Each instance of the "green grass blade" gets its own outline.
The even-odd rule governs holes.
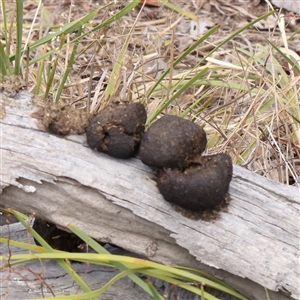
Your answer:
[[[140,15],[141,11],[140,11],[134,23],[126,37],[120,52],[115,63],[114,64],[113,69],[106,88],[104,95],[103,100],[101,104],[101,108],[103,108],[107,103],[110,97],[113,96],[117,87],[116,83],[118,82],[118,79],[120,75],[122,65],[130,39],[135,28],[135,25]],[[132,4],[137,4],[133,2]]]
[[[253,53],[245,49],[239,48],[238,47],[239,52],[240,52],[247,55],[248,56],[256,62],[262,66],[276,79],[278,85],[282,87],[284,87],[288,84],[289,80],[287,75],[281,65],[275,57],[273,55],[270,59],[269,56],[269,50],[264,47],[261,46],[261,52],[256,54]],[[272,60],[272,62],[268,63],[267,64],[267,59]],[[274,70],[274,66],[277,70],[275,73]]]
[[[35,95],[38,95],[40,91],[40,88],[42,84],[42,81],[43,71],[45,67],[45,58],[43,57],[39,59],[38,69],[35,91]]]
[[[10,67],[10,63],[5,51],[1,43],[0,44],[0,74],[4,75],[3,76],[7,75],[11,75]]]
[[[150,291],[151,290],[153,298],[156,300],[160,300],[164,299],[157,291],[149,279],[147,282],[146,280],[146,283],[149,287]]]
[[[70,223],[67,227],[74,233],[79,237],[93,249],[99,253],[102,254],[111,255],[107,250],[94,240],[87,235],[83,231],[71,224]],[[129,274],[129,278],[146,292],[152,296],[152,292],[145,282],[135,274]],[[112,262],[113,267],[114,266],[121,271],[124,271],[128,268],[121,263],[117,262]]]
[[[78,48],[79,40],[77,39],[74,45],[72,52],[68,61],[67,68],[65,71],[59,86],[57,92],[56,96],[55,101],[58,102],[61,96],[62,91],[66,82],[71,69],[74,63],[77,49]],[[82,27],[78,28],[77,37],[81,36],[82,32]]]
[[[292,118],[296,123],[300,124],[300,119],[299,119],[293,115],[291,113],[287,112]]]
[[[169,99],[162,100],[159,106],[148,118],[147,123],[146,121],[146,126],[150,124],[153,120],[155,120],[158,115],[167,107],[188,88],[193,85],[196,81],[203,77],[205,73],[207,73],[209,69],[207,68],[205,68],[197,74],[191,79],[186,82],[186,84],[182,85],[178,90],[178,91],[173,94]]]
[[[110,18],[104,22],[98,25],[91,30],[91,32],[94,32],[104,27],[105,27],[118,20],[129,13],[132,10],[138,5],[140,4],[140,1],[138,0],[133,0],[126,6],[121,10]]]
[[[230,35],[226,38],[212,50],[202,59],[199,61],[198,65],[204,61],[208,57],[209,57],[221,47],[236,36],[238,35],[258,22],[271,15],[276,13],[276,11],[275,10],[261,16],[239,29],[234,33]],[[173,68],[182,61],[182,59],[195,49],[198,45],[204,41],[211,35],[220,27],[217,25],[211,29],[207,32],[199,39],[185,51],[177,58],[173,64]],[[153,92],[160,83],[166,76],[169,72],[171,68],[168,68],[155,83],[152,88],[151,88],[147,94],[147,98],[149,98]]]
[[[168,276],[169,280],[173,280],[199,283],[203,283],[208,286],[218,290],[226,292],[236,296],[240,299],[244,300],[248,300],[247,298],[239,294],[232,289],[228,289],[226,285],[219,284],[209,279],[199,276],[196,274],[168,266],[166,266],[153,262],[141,259],[118,255],[105,254],[81,253],[52,252],[51,252],[46,253],[24,254],[18,254],[10,256],[6,256],[4,255],[0,256],[0,260],[4,261],[10,258],[12,260],[25,259],[27,258],[32,260],[45,259],[56,259],[60,260],[63,259],[78,260],[91,263],[98,263],[110,261],[113,262],[122,262],[126,267],[135,271],[140,270],[138,272],[159,278],[164,278],[161,276]],[[180,282],[183,286],[185,283]],[[193,287],[189,286],[189,290]],[[173,282],[177,284],[178,282],[172,281]]]
[[[173,287],[179,287],[188,291],[196,295],[200,295],[199,296],[203,295],[205,297],[202,299],[211,300],[220,300],[207,292],[203,291],[197,287],[196,287],[191,284],[193,282],[184,282],[172,277],[164,276],[153,274],[152,276],[157,278],[163,281],[169,282]],[[150,272],[146,275],[151,276],[152,272]],[[172,288],[170,288],[169,293],[172,291]],[[200,284],[199,282],[195,282],[195,284]],[[148,273],[148,272],[147,271],[142,273]]]
[[[195,115],[193,119],[192,120],[194,123],[196,119],[199,114],[205,109],[206,109],[213,99],[213,97],[210,97],[209,99],[205,101],[203,105],[198,109],[197,110],[195,113]],[[205,128],[205,125],[204,126]]]
[[[204,57],[199,61],[198,65],[202,63],[215,52],[221,47],[236,36],[238,35],[261,20],[275,13],[277,11],[272,11],[267,13],[247,24],[226,38],[212,50]],[[173,63],[173,68],[189,53],[191,48],[193,48],[201,42],[207,39],[214,31],[219,28],[216,26],[208,32],[187,50]],[[162,110],[162,108],[166,108],[178,95],[178,93],[175,93],[170,100],[166,101],[164,100],[148,119],[146,125],[149,125],[159,114]],[[171,68],[168,68],[155,83],[152,87],[147,94],[147,98],[149,98],[169,72]],[[199,80],[197,81],[194,76],[193,83],[200,84]],[[248,86],[245,86],[245,89],[248,90]],[[223,86],[224,82],[219,83]],[[187,84],[186,86],[191,86],[191,84]],[[182,88],[181,93],[185,90]],[[181,80],[181,84],[185,81]],[[200,80],[200,77],[196,78]],[[211,80],[209,83],[212,84]],[[233,83],[233,85],[237,85]]]
[[[209,96],[210,93],[211,95],[211,91],[207,91],[207,92],[203,94],[200,98],[195,101],[186,109],[180,114],[180,117],[184,118],[187,114],[193,110],[203,99]],[[213,96],[212,96],[207,99],[200,108],[198,108],[198,114],[204,110],[213,99]]]
[[[0,236],[0,242],[1,244],[5,244],[9,246],[12,246],[20,248],[25,250],[37,252],[45,252],[45,250],[43,247],[26,243],[21,242],[5,238],[1,238]]]
[[[292,32],[292,33],[288,39],[289,40],[291,40],[300,33],[300,27],[299,25],[297,29],[296,27],[296,30]]]
[[[76,38],[73,42],[75,42],[80,39],[81,39],[88,34],[92,32],[98,31],[100,29],[104,27],[106,27],[112,23],[120,19],[124,16],[126,15],[139,4],[139,1],[135,0],[131,2],[131,3],[124,7],[124,8],[108,19],[95,27],[89,31]],[[98,9],[98,11],[113,4],[114,4],[114,0],[106,5]],[[93,44],[92,42],[91,45]]]
[[[61,50],[65,43],[65,34],[61,34],[63,35],[60,38],[60,44],[59,49],[53,64],[50,71],[47,83],[46,90],[44,97],[46,99],[48,98],[50,91],[51,87],[53,84],[53,82],[57,67],[59,58],[59,51]],[[57,101],[60,99],[56,100]]]
[[[299,68],[300,62],[298,62],[292,58],[291,58],[283,52],[272,42],[267,38],[265,37],[266,40],[278,53],[279,54],[292,66],[299,75],[300,73],[300,66]]]
[[[186,50],[175,60],[173,64],[173,68],[174,68],[189,54],[193,51],[204,41],[217,30],[218,30],[219,26],[216,26],[211,29],[205,34],[200,38]],[[159,78],[148,92],[147,94],[147,98],[150,98],[152,94],[156,89],[158,86],[170,71],[170,67],[168,68],[167,68]]]
[[[77,20],[75,20],[57,29],[54,33],[46,35],[46,36],[33,43],[29,47],[29,52],[41,46],[50,42],[54,39],[62,35],[63,34],[67,34],[79,30],[82,26],[86,24],[93,18],[97,15],[98,11],[99,11],[115,3],[112,1],[104,6],[98,9],[91,12]],[[76,42],[83,38],[86,35],[90,33],[98,30],[103,27],[107,26],[112,23],[124,16],[139,4],[139,1],[135,0],[128,5],[120,11],[104,22],[83,34],[79,36],[72,42]],[[10,56],[10,61],[14,61],[16,59],[15,55]],[[31,64],[35,63],[33,59],[30,63]],[[68,45],[69,44],[65,44],[64,47]],[[39,59],[35,59],[35,61],[37,60]]]
[[[177,6],[170,2],[166,0],[159,0],[162,4],[172,10],[173,10],[178,13],[189,18],[190,19],[197,21],[198,19],[198,17],[194,14],[187,11],[178,6]]]
[[[204,276],[200,276],[196,274],[197,270],[190,269],[190,271],[187,271],[183,268],[179,268],[171,266],[164,266],[164,269],[157,270],[153,268],[149,268],[141,271],[144,275],[154,277],[181,287],[194,293],[200,295],[200,291],[189,283],[204,284],[209,287],[223,292],[234,296],[242,300],[248,300],[247,298],[237,292],[226,284],[214,277],[208,274],[207,275],[203,272],[199,272],[206,275]],[[180,270],[184,271],[184,273],[181,273]]]
[[[95,10],[77,20],[75,20],[65,25],[54,32],[54,33],[46,35],[46,36],[33,43],[29,46],[29,51],[31,51],[39,47],[40,46],[50,42],[54,39],[64,34],[72,33],[72,32],[76,31],[85,24],[87,23],[97,14],[98,10]],[[12,61],[16,58],[15,57],[14,55],[10,57],[11,62]],[[19,2],[23,2],[21,1],[16,1]]]
[[[48,50],[46,53],[46,51],[42,54],[41,54],[37,57],[29,61],[28,64],[25,64],[24,67],[28,67],[37,63],[38,63],[48,57],[53,55],[56,51],[57,53],[57,49],[51,49],[53,50]]]
[[[242,33],[247,29],[251,27],[262,20],[276,13],[276,9],[265,14],[250,22],[233,33],[226,38],[212,50],[202,59],[204,60],[208,57],[210,57],[213,53],[225,44],[231,40],[235,37]]]
[[[23,25],[23,1],[16,1],[16,15],[17,21],[16,19],[17,30],[16,45],[15,64],[14,74],[17,75],[21,74],[20,73],[20,70],[22,46]]]
[[[73,42],[75,42],[80,39],[92,32],[98,31],[100,29],[104,27],[106,27],[112,23],[118,20],[124,16],[126,15],[139,4],[139,1],[138,0],[134,0],[120,11],[105,21],[95,27],[89,31],[76,38]],[[98,11],[111,5],[115,3],[114,1],[113,1],[102,7],[97,10]]]
[[[51,247],[33,228],[31,228],[29,224],[25,222],[23,218],[22,218],[17,211],[11,210],[11,211],[14,215],[22,224],[35,239],[44,247],[47,252],[42,254],[54,254],[58,252]],[[91,290],[89,287],[74,270],[71,266],[70,264],[65,262],[64,259],[57,259],[58,264],[66,271],[77,284],[81,287],[83,291],[87,292],[91,292]],[[66,255],[69,253],[63,253]],[[96,300],[97,298],[92,299]],[[36,255],[38,254],[34,254],[34,256]]]
[[[110,253],[103,247],[97,242],[81,230],[72,224],[68,224],[67,227],[69,229],[75,234],[79,237],[93,249],[99,253],[100,254],[104,254],[109,255]]]
[[[206,86],[221,87],[230,89],[234,89],[240,91],[249,91],[249,87],[245,84],[237,83],[233,81],[226,81],[209,79],[209,80],[198,79],[195,83],[194,82],[195,86],[202,86],[202,85]],[[252,88],[251,91],[252,92],[256,94],[264,94],[265,92],[260,90],[256,88]],[[182,80],[181,79],[179,88],[185,85],[188,84],[189,80]],[[160,91],[160,87],[156,87],[158,88],[154,92]],[[179,81],[175,81],[176,83]]]
[[[203,284],[201,284],[201,300],[205,300],[205,295],[204,288]]]
[[[1,13],[3,20],[3,25],[4,39],[6,47],[6,52],[5,55],[7,60],[9,56],[9,45],[8,28],[7,24],[6,11],[5,0],[1,0]]]
[[[142,268],[137,268],[134,270],[127,270],[120,273],[115,276],[111,279],[102,287],[91,292],[84,293],[80,294],[65,296],[55,296],[55,298],[48,298],[46,299],[65,300],[76,300],[87,299],[91,299],[91,297],[97,297],[103,293],[110,287],[119,280],[124,277],[129,275],[134,272],[137,272],[144,269]],[[161,298],[160,296],[159,300],[163,300],[162,296]],[[40,300],[44,299],[45,298],[41,298]]]

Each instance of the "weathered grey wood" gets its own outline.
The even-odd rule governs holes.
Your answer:
[[[276,299],[287,299],[276,291],[284,291],[295,299],[299,299],[299,214],[300,210],[299,189],[274,182],[234,165],[234,174],[230,189],[231,201],[227,211],[220,213],[220,218],[212,222],[190,220],[174,210],[169,203],[163,200],[156,187],[152,171],[137,159],[118,160],[93,151],[86,146],[85,136],[71,136],[67,139],[46,133],[36,120],[29,117],[34,109],[30,102],[30,94],[23,92],[12,98],[3,95],[2,99],[7,114],[2,120],[2,141],[1,145],[2,165],[1,172],[2,204],[24,211],[33,212],[64,227],[71,222],[96,239],[113,243],[133,252],[144,255],[155,261],[171,264],[192,266],[219,276],[253,299],[265,299],[264,285]]]

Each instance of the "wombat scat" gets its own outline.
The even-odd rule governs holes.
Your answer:
[[[144,128],[147,117],[146,111],[144,107],[141,103],[121,103],[115,104],[106,107],[92,118],[86,130],[88,144],[93,149],[107,154],[117,158],[128,158],[134,156],[137,152],[144,133]]]

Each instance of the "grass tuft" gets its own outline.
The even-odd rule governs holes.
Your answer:
[[[150,278],[156,278],[169,283],[173,286],[180,287],[189,291],[206,299],[213,299],[217,300],[217,298],[205,291],[204,286],[235,296],[237,299],[248,300],[247,298],[238,293],[220,280],[204,272],[188,268],[173,266],[167,266],[146,260],[137,258],[110,254],[107,250],[87,235],[82,231],[71,224],[67,226],[70,230],[83,240],[92,249],[97,253],[72,253],[56,250],[51,247],[25,220],[29,217],[9,208],[7,211],[15,216],[35,239],[42,245],[42,247],[3,238],[0,238],[0,243],[21,248],[31,253],[0,255],[1,264],[0,271],[20,264],[24,264],[28,261],[50,259],[55,260],[78,285],[82,289],[83,293],[67,296],[59,296],[54,298],[65,299],[96,299],[117,281],[125,276],[127,276],[143,290],[155,299],[164,300],[163,296],[159,294],[149,279],[145,282],[138,275],[144,275]],[[113,267],[118,269],[121,272],[115,276],[102,287],[92,291],[80,276],[75,271],[72,267],[70,261],[78,261],[89,265],[93,264]]]

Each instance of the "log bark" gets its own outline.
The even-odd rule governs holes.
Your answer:
[[[219,218],[213,221],[193,220],[185,217],[164,200],[156,186],[154,172],[137,159],[119,160],[93,151],[87,147],[85,135],[62,138],[46,132],[36,119],[30,116],[36,108],[32,103],[32,95],[24,91],[13,95],[4,94],[0,95],[5,114],[1,120],[1,176],[1,204],[23,211],[34,213],[63,227],[71,222],[97,240],[114,244],[155,261],[167,264],[183,265],[201,269],[221,278],[252,299],[266,299],[264,287],[268,289],[272,299],[299,299],[299,252],[299,227],[300,197],[298,188],[284,185],[269,180],[238,166],[234,166],[234,173],[229,192],[231,200],[227,210],[220,212]]]

